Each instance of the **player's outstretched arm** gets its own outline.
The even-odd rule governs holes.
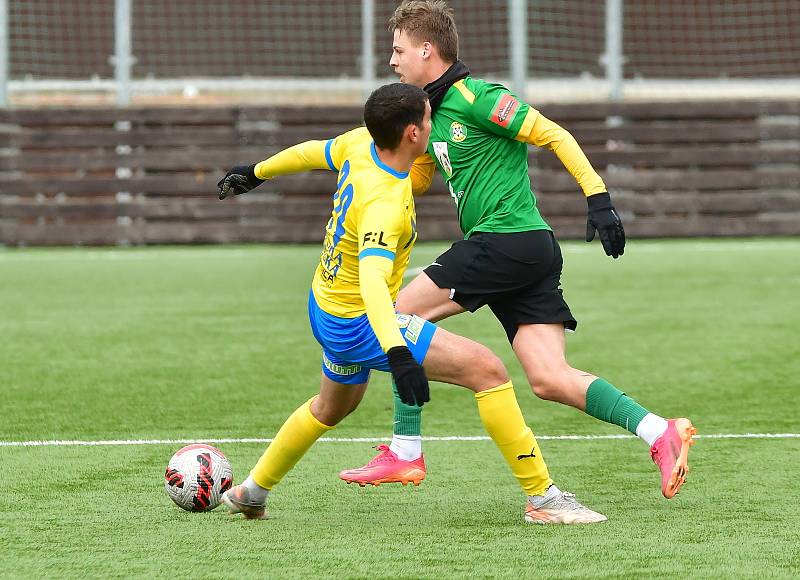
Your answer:
[[[531,108],[528,115],[535,115],[535,122],[523,124],[531,127],[529,134],[517,136],[519,139],[534,145],[552,150],[581,187],[587,198],[587,221],[586,242],[592,241],[597,232],[606,254],[616,259],[624,253],[625,235],[622,223],[616,211],[602,179],[593,168],[588,159],[572,135],[560,126]]]
[[[218,183],[219,191],[219,199],[224,199],[232,194],[239,195],[248,192],[258,186],[266,180],[276,176],[296,173],[316,169],[335,169],[330,165],[326,151],[330,149],[330,141],[321,141],[315,140],[305,142],[285,149],[263,161],[249,165],[240,165],[232,167]]]

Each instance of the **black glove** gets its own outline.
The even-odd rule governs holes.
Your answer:
[[[248,166],[236,166],[229,170],[225,176],[216,184],[220,188],[219,195],[219,199],[223,201],[231,192],[237,195],[245,193],[256,187],[266,180],[258,178],[255,174],[255,164]]]
[[[588,210],[586,236],[586,242],[590,242],[594,239],[595,231],[597,231],[606,254],[616,259],[624,254],[625,240],[625,232],[621,221],[614,208],[610,196],[607,192],[587,196]]]
[[[387,353],[391,373],[396,385],[398,394],[402,402],[408,405],[422,406],[426,402],[430,400],[429,384],[423,368],[413,357],[409,349],[405,346],[391,347]]]

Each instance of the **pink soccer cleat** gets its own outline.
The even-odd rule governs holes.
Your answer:
[[[661,486],[664,497],[669,499],[675,496],[685,482],[686,476],[689,470],[688,461],[688,453],[690,448],[695,442],[692,437],[696,434],[696,429],[688,418],[668,419],[668,426],[664,433],[656,439],[650,450],[652,459],[660,469],[662,481]]]
[[[401,460],[387,445],[379,445],[375,448],[380,452],[369,463],[362,467],[340,472],[339,477],[347,483],[357,483],[361,488],[369,484],[375,486],[385,483],[401,483],[405,485],[410,482],[417,486],[426,477],[426,468],[423,455],[412,461]]]

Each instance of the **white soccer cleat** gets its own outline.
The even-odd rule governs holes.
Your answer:
[[[237,485],[232,488],[223,494],[220,501],[226,506],[231,514],[241,513],[245,519],[267,519],[266,504],[253,502],[250,498],[250,494],[248,489],[242,485]]]
[[[558,491],[537,508],[529,500],[526,505],[525,522],[536,524],[587,524],[607,521],[607,517],[586,507],[577,501],[573,493]]]

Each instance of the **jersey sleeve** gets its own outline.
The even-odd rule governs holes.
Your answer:
[[[329,169],[325,156],[326,142],[314,140],[301,143],[285,149],[270,157],[256,164],[254,171],[255,175],[262,179],[269,179],[277,176],[290,174],[317,169]]]
[[[435,161],[426,153],[416,158],[411,169],[410,174],[412,182],[412,193],[416,196],[421,195],[427,191],[431,184],[436,168]]]
[[[554,152],[564,166],[576,180],[586,197],[599,193],[606,192],[606,187],[602,179],[594,169],[581,148],[571,133],[543,115],[537,114],[531,126],[527,131],[521,131],[515,139],[534,145],[547,148]]]
[[[485,130],[504,137],[551,149],[578,183],[586,196],[606,191],[605,185],[600,177],[594,170],[578,144],[570,133],[555,123],[546,118],[535,109],[523,101],[502,85],[485,83],[476,90],[473,106],[474,121]]]
[[[536,113],[535,109],[520,99],[508,89],[500,84],[485,83],[477,88],[472,106],[473,122],[485,130],[494,134],[511,139],[515,139],[526,122],[532,122],[529,117],[529,113]]]
[[[367,202],[360,213],[358,224],[359,246],[359,259],[364,255],[380,255],[394,261],[397,246],[404,229],[404,215],[402,204],[393,196],[387,195],[378,197]]]
[[[324,156],[327,169],[338,172],[347,156],[347,152],[351,144],[363,141],[369,134],[366,127],[358,127],[325,142]]]
[[[283,150],[269,158],[256,164],[255,171],[256,176],[262,179],[267,179],[278,176],[316,169],[325,169],[338,172],[345,157],[348,144],[361,137],[367,129],[362,127],[347,132],[329,140],[325,141],[314,140],[301,143]]]
[[[385,353],[394,346],[404,346],[405,342],[398,327],[388,284],[393,272],[395,254],[404,227],[402,205],[388,197],[372,200],[362,211],[358,223],[359,253],[359,276],[360,290],[369,322]]]

